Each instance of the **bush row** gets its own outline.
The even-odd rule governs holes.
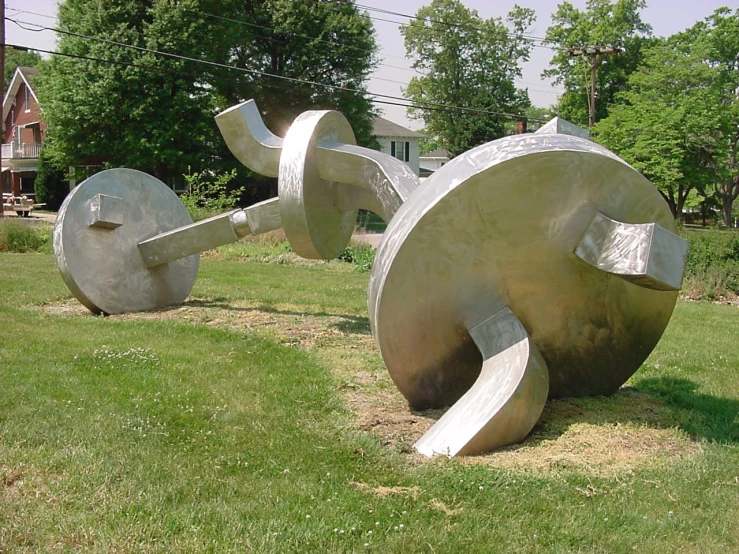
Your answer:
[[[683,287],[683,292],[690,297],[698,299],[713,299],[734,294],[739,294],[739,230],[730,230],[708,229],[704,230],[684,230],[683,235],[690,243]]]
[[[52,228],[47,225],[34,225],[28,222],[5,218],[0,221],[0,252],[9,252],[22,253],[33,252],[50,253],[52,250]]]

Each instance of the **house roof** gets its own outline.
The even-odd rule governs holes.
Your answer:
[[[35,101],[38,103],[38,99],[33,89],[32,84],[35,77],[39,74],[39,70],[37,68],[27,67],[17,67],[4,98],[2,121],[4,122],[8,115],[13,104],[14,103],[8,100],[15,98],[21,84],[25,84],[28,88]]]
[[[381,117],[375,117],[373,123],[373,133],[375,136],[388,137],[419,138],[424,138],[422,134],[404,127]]]
[[[443,149],[436,149],[430,152],[420,155],[420,158],[443,158],[450,159],[450,153]]]

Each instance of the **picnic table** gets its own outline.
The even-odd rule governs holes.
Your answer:
[[[14,210],[19,217],[29,217],[33,210],[46,205],[45,203],[35,203],[33,199],[23,195],[19,197],[7,194],[3,194],[3,208],[6,210]]]

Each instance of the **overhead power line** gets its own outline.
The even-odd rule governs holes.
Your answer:
[[[468,29],[479,30],[477,26],[438,20],[431,18],[420,18],[417,16],[361,4],[356,4],[358,8],[379,13],[401,17],[412,20],[426,21],[442,25],[463,29]],[[546,38],[525,34],[517,35],[514,33],[508,32],[507,34],[512,37],[519,36],[526,38],[532,41],[546,42]],[[555,48],[541,44],[532,44],[533,47],[543,48],[553,50],[557,50]],[[373,19],[399,24],[405,24],[402,22],[394,21],[368,16]],[[332,4],[331,0],[325,0],[327,3]]]
[[[286,81],[363,94],[373,97],[368,100],[373,103],[402,106],[408,108],[418,108],[439,111],[486,114],[517,119],[525,118],[523,115],[435,103],[414,101],[400,97],[316,82],[292,77],[271,74],[255,70],[251,70],[234,66],[148,49],[97,37],[93,37],[70,32],[62,32],[65,34],[112,44],[117,46],[174,58],[256,75],[264,76]],[[159,67],[78,55],[14,45],[8,45],[22,49],[30,49],[45,53],[67,57],[139,68],[177,74],[195,78],[202,76],[177,70],[171,70]],[[269,84],[260,83],[260,86],[271,87]],[[12,22],[18,24],[14,19],[5,18]],[[382,99],[395,100],[399,102],[392,102]]]
[[[183,8],[186,11],[200,15],[246,26],[272,31],[278,31],[276,28],[257,24],[241,20],[189,9]],[[297,36],[307,40],[317,40],[325,43],[359,50],[372,52],[372,50],[354,45],[349,45],[338,41],[334,41],[297,33],[292,33],[293,36]],[[23,14],[27,14],[54,20],[57,21],[56,17],[26,10],[22,10],[15,8],[8,8],[16,13],[12,17]],[[409,67],[404,67],[378,62],[378,66],[416,73],[419,71]],[[289,44],[289,42],[275,37],[260,35],[260,38],[284,44]],[[384,53],[381,49],[378,53],[385,57],[407,60],[405,57]],[[397,81],[389,81],[401,84],[405,84]]]
[[[402,106],[423,109],[442,110],[498,116],[513,119],[521,119],[526,117],[522,114],[517,114],[430,102],[410,100],[406,98],[347,87],[339,85],[333,85],[309,80],[270,73],[181,55],[128,44],[99,37],[68,31],[31,22],[20,21],[7,17],[5,19],[14,23],[23,29],[36,32],[49,31],[84,39],[97,41],[138,51],[230,70],[302,84],[372,96],[378,99],[388,99],[403,102]],[[57,52],[38,50],[45,53],[63,55]],[[22,25],[30,25],[36,27],[35,30]],[[391,103],[377,100],[371,100],[377,103]],[[107,60],[96,60],[104,62]]]
[[[151,71],[195,78],[199,77],[202,75],[155,66],[120,61],[54,51],[13,44],[7,44],[5,45],[16,50],[29,51],[34,51],[58,56],[123,66],[144,69]],[[413,102],[405,99],[398,99],[405,102],[394,102],[386,100],[376,99],[369,99],[369,101],[375,104],[398,106],[408,108],[413,107]],[[444,106],[424,106],[424,108],[433,111],[459,111],[456,108]],[[259,87],[290,91],[289,87],[266,83],[260,83]],[[237,82],[241,82],[236,79],[220,76],[216,76],[215,79],[220,81]],[[542,122],[535,118],[528,118],[534,121]],[[469,108],[459,108],[466,111]]]

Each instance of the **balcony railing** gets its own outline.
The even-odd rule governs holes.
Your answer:
[[[23,144],[20,145],[12,143],[10,144],[2,144],[2,159],[29,159],[38,158],[42,145],[41,143]]]

